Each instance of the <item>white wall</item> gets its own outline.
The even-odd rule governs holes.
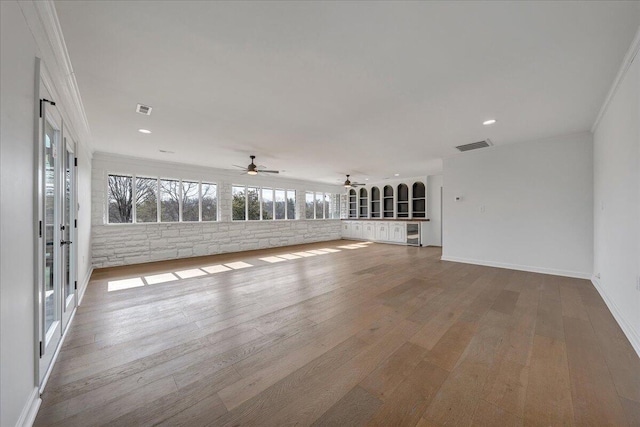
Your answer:
[[[456,261],[587,278],[591,276],[593,257],[593,145],[591,134],[585,133],[519,144],[504,145],[466,153],[444,160],[443,259]],[[453,199],[457,196],[462,198],[457,202]]]
[[[91,154],[85,146],[81,144],[77,146],[78,167],[77,174],[77,186],[79,206],[78,214],[77,247],[77,262],[78,268],[77,275],[79,296],[82,296],[88,284],[92,270],[91,256],[91,220],[92,208],[91,203],[92,197],[91,193],[92,177],[92,161]]]
[[[601,276],[593,278],[595,284],[636,350],[640,355],[640,269],[640,59],[637,55],[617,86],[613,96],[594,132],[594,246],[595,252],[594,273]],[[636,37],[635,49],[635,53],[640,43]],[[623,70],[629,64],[625,62]]]
[[[36,259],[35,250],[37,216],[34,212],[36,201],[35,189],[36,153],[35,145],[37,108],[36,95],[36,57],[42,58],[41,67],[47,70],[54,96],[70,136],[80,143],[77,150],[79,161],[79,203],[86,208],[80,211],[77,247],[79,258],[79,285],[88,274],[90,222],[90,150],[85,145],[88,131],[79,98],[75,97],[75,81],[68,71],[64,46],[55,36],[59,26],[52,4],[47,2],[0,1],[0,100],[0,358],[0,427],[21,425],[32,421],[39,405],[35,316],[36,311],[35,274]]]
[[[35,58],[38,51],[17,3],[2,1],[0,5],[0,62],[1,66],[0,79],[1,102],[0,125],[0,233],[1,238],[0,261],[0,426],[15,426],[32,397],[36,383],[34,372],[35,362],[34,333],[34,199],[33,195],[34,175]]]
[[[296,190],[297,199],[296,216],[304,218],[305,191],[318,191],[340,194],[344,192],[344,187],[288,179],[281,176],[260,175],[252,177],[238,172],[100,153],[96,153],[93,160],[92,208],[92,263],[94,267],[103,267],[258,249],[340,239],[340,220],[246,221],[231,221],[232,184]],[[218,188],[219,221],[198,223],[106,224],[107,192],[107,181],[109,173],[136,174],[144,176],[180,179],[201,180],[216,183]]]
[[[441,196],[441,189],[443,185],[443,175],[431,175],[427,177],[427,217],[431,220],[427,223],[423,223],[422,227],[426,232],[424,233],[423,246],[442,246],[442,237]]]

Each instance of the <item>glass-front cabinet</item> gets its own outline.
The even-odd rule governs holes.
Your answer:
[[[346,196],[348,205],[347,219],[427,219],[427,198],[425,182],[412,180],[408,183],[402,182],[396,184],[392,183],[381,186],[374,185],[369,189],[362,187],[358,189],[350,188]]]

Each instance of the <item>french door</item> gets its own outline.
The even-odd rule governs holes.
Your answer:
[[[76,285],[76,252],[74,243],[76,232],[76,187],[75,146],[70,137],[65,135],[64,122],[54,103],[47,100],[51,98],[45,87],[40,87],[42,98],[40,111],[41,135],[39,139],[39,221],[38,243],[39,249],[38,317],[40,361],[39,366],[39,375],[40,385],[44,381],[66,327],[77,304]]]

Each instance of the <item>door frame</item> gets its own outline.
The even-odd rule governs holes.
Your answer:
[[[66,123],[64,110],[54,102],[58,96],[51,79],[40,59],[36,58],[35,88],[34,135],[34,158],[35,162],[34,185],[34,284],[34,371],[35,385],[42,393],[60,350],[61,344],[78,304],[77,285],[77,232],[75,219],[77,219],[77,165],[76,155],[78,147]],[[54,304],[59,313],[58,324],[54,330],[49,333],[49,344],[45,328],[46,316],[44,312],[45,248],[46,241],[45,218],[45,127],[48,119],[58,131],[56,139],[56,158],[54,173],[55,192],[54,201],[53,240],[55,253],[53,262],[59,264],[54,275],[54,281],[57,292],[57,298]],[[73,149],[73,161],[69,164],[72,175],[70,214],[70,239],[73,243],[69,252],[70,279],[74,292],[74,299],[65,298],[62,280],[63,260],[60,242],[64,239],[60,227],[63,218],[65,174],[63,168],[68,145]]]

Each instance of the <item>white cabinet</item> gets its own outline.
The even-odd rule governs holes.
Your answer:
[[[380,241],[388,241],[389,239],[389,223],[385,222],[376,222],[375,225],[375,240]]]
[[[362,223],[358,221],[359,222],[352,222],[352,224],[351,237],[357,239],[362,239],[363,237]]]
[[[363,231],[362,237],[366,240],[370,240],[371,241],[375,240],[375,227],[374,223],[370,221],[367,221],[362,223],[362,227]]]
[[[406,243],[406,223],[393,223],[390,228],[390,232],[389,241],[396,243]]]
[[[352,223],[347,221],[342,221],[342,232],[341,234],[343,238],[351,238],[353,237],[352,228]]]
[[[415,221],[393,221],[389,222],[376,220],[350,221],[342,221],[342,238],[349,239],[362,240],[409,245],[421,246],[420,232],[422,223]],[[408,228],[411,232],[407,233]]]

